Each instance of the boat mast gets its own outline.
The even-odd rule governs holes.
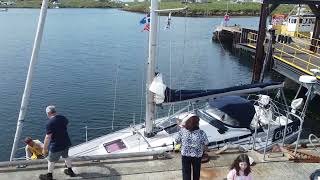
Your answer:
[[[151,137],[154,135],[152,129],[153,131],[153,124],[155,117],[155,108],[154,95],[150,90],[149,92],[149,88],[155,76],[155,62],[156,58],[157,40],[157,36],[158,16],[158,12],[155,10],[158,10],[159,4],[158,5],[158,0],[151,0],[150,16],[150,20],[149,41],[149,46],[147,68],[147,72],[146,93],[146,117],[145,122],[146,120],[145,136],[147,137]]]
[[[37,30],[34,43],[31,57],[27,76],[24,90],[22,98],[21,104],[17,125],[16,131],[12,148],[10,159],[10,161],[13,161],[14,159],[15,154],[17,150],[20,137],[23,126],[25,116],[28,104],[29,99],[31,92],[32,80],[34,69],[37,59],[39,52],[41,41],[42,39],[44,26],[47,13],[48,4],[48,0],[43,0],[42,4],[39,18],[38,23]]]

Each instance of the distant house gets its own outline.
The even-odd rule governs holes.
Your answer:
[[[125,3],[132,2],[148,2],[148,0],[113,0],[116,1]]]
[[[235,3],[239,3],[240,4],[246,2],[246,0],[234,0]]]
[[[208,3],[208,0],[182,0],[182,3]]]
[[[195,0],[196,3],[208,3],[208,0]]]
[[[0,5],[9,6],[14,5],[17,3],[10,1],[0,1]]]
[[[238,3],[242,3],[251,2],[258,3],[262,3],[262,0],[235,0],[232,2]]]

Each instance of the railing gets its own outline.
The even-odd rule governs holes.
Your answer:
[[[243,28],[242,27],[241,32],[240,43],[248,43],[248,38],[250,33],[255,34],[259,33],[257,32],[259,31],[250,29]]]
[[[295,32],[294,35],[294,37],[303,38],[310,39],[310,36],[303,34],[299,32]]]
[[[313,53],[317,53],[318,51],[319,49],[320,51],[320,40],[318,39],[311,38],[303,34],[299,33],[298,32],[296,37],[303,38],[307,38],[305,39],[312,40],[310,41],[314,43],[313,44],[309,42],[303,42],[300,44],[304,45],[302,47],[298,46],[297,47],[305,49],[305,51]],[[308,49],[310,48],[314,49],[312,51]]]
[[[309,42],[305,42],[295,43],[294,45],[302,51],[304,51],[308,53],[316,53],[320,50],[320,40],[312,38],[310,39],[309,37],[302,34],[299,34],[299,37],[301,37],[309,39],[315,43],[313,44]],[[256,45],[257,40],[258,36],[259,35],[253,32],[248,32],[248,36],[247,37],[248,41],[248,45],[253,47],[257,46]],[[311,46],[313,49],[312,51],[308,49],[310,49]],[[302,46],[299,46],[299,44],[302,44]],[[314,54],[316,55],[318,54]]]
[[[319,69],[320,71],[320,56],[318,55],[306,48],[306,46],[314,46],[316,53],[320,48],[320,40],[314,39],[312,39],[317,41],[316,45],[312,45],[311,43],[305,43],[305,48],[297,47],[293,47],[292,45],[284,44],[286,43],[277,42],[277,45],[274,46],[275,50],[275,52],[273,56],[280,60],[285,62],[290,65],[308,74],[313,75],[313,73],[309,71],[311,70],[309,69]],[[248,46],[255,48],[258,36],[258,34],[249,31],[248,36]],[[305,57],[300,56],[298,55],[305,55]],[[320,79],[320,75],[316,77]],[[319,64],[318,64],[314,62],[319,62]]]
[[[256,47],[256,43],[258,38],[258,34],[251,32],[249,32],[248,35],[248,45],[254,47]]]
[[[316,64],[312,63],[314,62],[319,62],[320,64],[320,57],[313,54],[314,53],[307,52],[304,50],[299,49],[283,43],[278,42],[277,44],[278,44],[275,48],[275,52],[276,52],[274,56],[275,57],[280,60],[285,62],[290,65],[308,74],[313,75],[313,73],[309,71],[311,70],[309,69],[319,69],[320,71],[320,66]],[[297,55],[300,54],[307,56],[303,58]],[[318,75],[317,78],[320,78]]]

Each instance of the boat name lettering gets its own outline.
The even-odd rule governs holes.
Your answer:
[[[300,123],[298,122],[291,122],[293,123],[289,123],[287,126],[286,132],[286,136],[290,135],[298,130]],[[283,134],[285,127],[286,126],[282,126],[274,130],[273,137],[272,136],[272,141],[276,141],[282,138],[283,138]]]

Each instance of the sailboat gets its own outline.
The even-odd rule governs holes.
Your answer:
[[[308,38],[312,37],[312,34],[314,29],[316,17],[309,9],[309,12],[305,6],[295,6],[288,15],[282,14],[276,14],[272,16],[272,24],[268,26],[276,30],[276,34],[280,34],[293,37],[297,37]]]
[[[200,118],[200,128],[206,132],[209,140],[209,148],[214,148],[221,147],[227,144],[236,144],[247,145],[256,150],[265,150],[274,144],[279,143],[287,143],[293,141],[300,136],[303,120],[302,115],[299,110],[303,103],[301,99],[294,100],[290,108],[286,103],[283,91],[284,83],[266,83],[242,85],[220,89],[196,90],[186,90],[170,89],[163,82],[161,73],[155,73],[155,59],[156,61],[158,14],[160,12],[171,12],[185,10],[185,8],[158,10],[158,0],[152,0],[150,14],[151,23],[149,33],[149,52],[147,72],[146,90],[146,108],[145,123],[135,125],[110,133],[75,146],[71,147],[68,154],[75,157],[112,154],[145,152],[158,151],[170,151],[174,149],[175,142],[174,137],[181,127],[177,121],[184,121],[188,119],[190,114],[197,114]],[[32,80],[32,76],[40,45],[45,21],[48,4],[48,0],[44,0],[42,4],[36,37],[29,68],[18,120],[16,133],[11,154],[10,161],[14,160],[24,120],[31,88]],[[156,118],[156,105],[162,105],[180,103],[187,103],[186,106],[172,114],[161,118]],[[260,94],[255,96],[251,94],[273,90],[277,90],[283,99],[284,104],[280,104],[269,96]],[[196,108],[197,102],[204,102],[202,106]]]

